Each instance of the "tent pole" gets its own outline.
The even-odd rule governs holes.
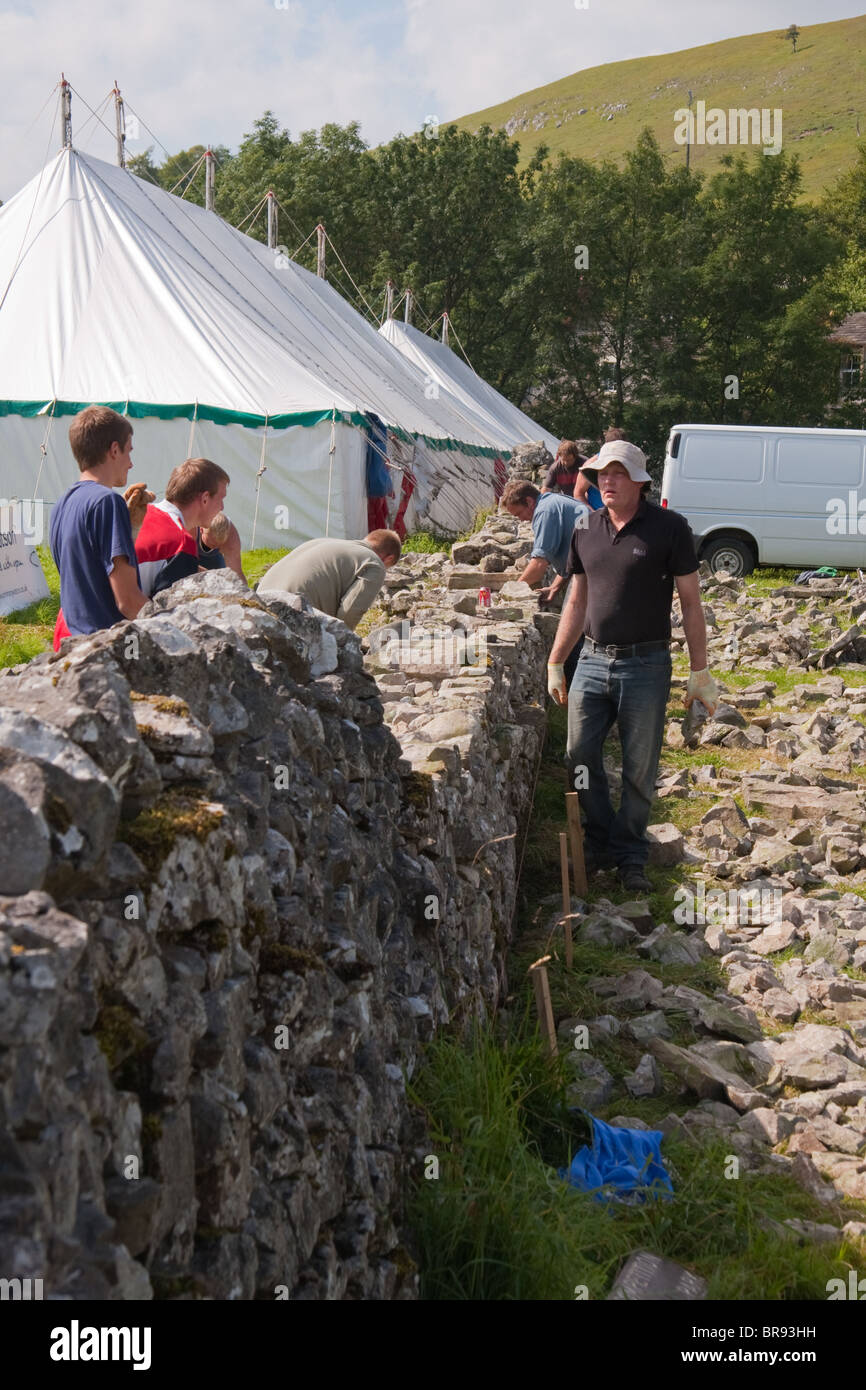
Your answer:
[[[256,494],[254,515],[250,548],[254,549],[255,545],[259,508],[261,481],[262,477],[267,468],[265,461],[268,429],[268,417],[265,415],[265,420],[259,468],[256,475]]]
[[[214,212],[214,156],[212,151],[209,147],[205,154],[206,181],[205,186],[205,207],[207,211]]]
[[[126,168],[125,143],[126,138],[125,127],[125,113],[123,100],[116,79],[112,95],[114,95],[116,123],[117,155],[117,165],[122,168]]]
[[[386,286],[386,320],[390,320],[393,316],[394,298],[394,280],[388,279]]]
[[[329,536],[333,467],[333,463],[336,445],[335,442],[335,419],[336,413],[335,408],[332,413],[331,432],[331,437],[329,453],[329,471],[327,505],[326,518],[325,537]]]
[[[273,190],[268,190],[267,197],[267,244],[270,249],[275,249],[277,245],[277,213],[275,197]]]
[[[411,323],[412,293],[411,289],[407,289],[405,293],[404,322]]]
[[[62,143],[61,148],[72,149],[71,95],[71,88],[62,72],[61,81]]]
[[[449,340],[449,316],[446,309],[443,314],[441,340],[447,347]]]
[[[325,226],[321,223],[316,226],[317,238],[317,262],[316,273],[319,278],[325,279]]]

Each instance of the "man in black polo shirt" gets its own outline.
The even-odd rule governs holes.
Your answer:
[[[604,444],[588,473],[596,473],[604,508],[591,514],[586,528],[574,532],[567,572],[576,576],[565,604],[548,666],[548,689],[558,704],[569,703],[568,760],[572,769],[586,768],[586,781],[576,778],[586,822],[586,855],[588,869],[618,866],[624,888],[645,893],[652,888],[644,872],[649,850],[646,832],[654,793],[671,678],[670,619],[674,582],[680,599],[691,668],[685,705],[698,698],[712,714],[718,698],[717,688],[707,668],[706,627],[700,599],[694,538],[684,517],[645,500],[650,480],[643,451],[627,441]],[[622,799],[614,813],[602,756],[604,740],[616,721],[622,748]],[[587,637],[568,693],[562,664],[583,631]]]

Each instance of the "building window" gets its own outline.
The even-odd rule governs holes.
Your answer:
[[[843,353],[840,368],[840,384],[842,393],[847,394],[858,387],[863,379],[864,355],[864,348],[855,348]]]

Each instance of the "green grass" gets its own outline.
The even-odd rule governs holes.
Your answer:
[[[591,1299],[605,1298],[623,1261],[638,1247],[675,1260],[707,1280],[711,1299],[825,1300],[827,1279],[841,1277],[863,1255],[845,1242],[827,1246],[781,1239],[760,1229],[761,1219],[843,1220],[839,1211],[820,1206],[785,1174],[759,1175],[742,1168],[738,1179],[725,1178],[728,1147],[722,1138],[694,1145],[672,1138],[663,1140],[662,1151],[674,1184],[674,1200],[650,1200],[641,1205],[604,1204],[570,1187],[556,1172],[589,1137],[586,1118],[565,1108],[566,1068],[545,1058],[537,1040],[518,1027],[508,1037],[480,1025],[466,1043],[441,1037],[429,1046],[409,1094],[425,1117],[430,1136],[429,1156],[438,1159],[438,1177],[416,1176],[409,1220],[421,1274],[422,1298],[438,1301],[572,1301],[584,1286]],[[671,1107],[663,1100],[621,1102],[621,1109],[653,1123]]]
[[[431,553],[444,552],[449,555],[452,542],[451,538],[432,532],[418,531],[405,538],[402,548],[404,553]]]
[[[289,553],[289,548],[268,548],[263,547],[242,552],[242,565],[250,587],[254,587],[268,569],[281,558]]]
[[[647,125],[653,131],[663,152],[674,163],[685,164],[685,148],[674,141],[674,112],[688,104],[688,89],[709,108],[782,108],[783,149],[799,154],[803,171],[803,196],[814,200],[853,163],[856,153],[856,121],[863,109],[862,76],[866,54],[866,15],[854,18],[803,27],[797,54],[780,38],[783,28],[728,39],[679,52],[612,63],[585,69],[456,120],[459,127],[476,131],[483,123],[499,128],[515,117],[527,125],[515,131],[524,165],[542,143],[556,156],[560,152],[594,161],[610,159],[620,162]],[[732,146],[692,143],[691,169],[714,173]],[[627,109],[607,121],[603,105],[627,101]],[[577,30],[586,17],[579,13],[572,17]]]

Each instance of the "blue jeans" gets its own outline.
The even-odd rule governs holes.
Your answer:
[[[583,766],[588,771],[577,783],[580,804],[585,816],[586,847],[597,861],[613,860],[619,867],[646,865],[649,849],[646,833],[652,803],[665,725],[666,706],[671,682],[671,652],[662,650],[621,659],[583,649],[569,692],[567,761],[572,772]],[[622,794],[620,807],[615,813],[603,764],[603,742],[616,721],[622,749]]]

